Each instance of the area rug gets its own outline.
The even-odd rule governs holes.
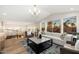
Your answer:
[[[53,46],[40,53],[41,54],[60,54],[60,48],[63,47],[56,44],[53,44]],[[27,49],[27,51],[28,53],[26,54],[35,54],[29,46],[27,46],[27,44],[26,40],[22,40],[24,41],[21,41],[22,46]]]

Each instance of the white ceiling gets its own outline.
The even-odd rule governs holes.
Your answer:
[[[28,11],[30,8],[31,10],[32,5],[0,5],[0,19],[2,20],[15,21],[20,21],[18,22],[22,21],[20,22],[26,22],[31,23],[29,22],[33,23],[37,22],[37,23],[43,19],[44,18],[52,14],[57,13],[71,12],[70,9],[70,8],[74,8],[73,12],[74,11],[79,11],[79,6],[75,5],[70,5],[72,6],[68,5],[41,5],[37,6],[40,10],[40,14],[37,16],[32,16]],[[8,15],[3,16],[2,14],[4,13],[5,15],[5,13]]]

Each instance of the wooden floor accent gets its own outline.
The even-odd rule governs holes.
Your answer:
[[[5,47],[2,52],[5,54],[23,54],[27,53],[27,49],[22,46],[20,42],[20,41],[24,39],[18,39],[14,38],[12,39],[7,39],[5,42]]]

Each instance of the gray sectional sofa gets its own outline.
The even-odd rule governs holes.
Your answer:
[[[66,44],[66,41],[71,41],[73,37],[74,36],[70,34],[66,34],[64,37],[60,37],[64,34],[60,33],[51,33],[47,32],[47,33],[42,34],[42,38],[45,39],[53,39],[53,41],[55,44],[62,45]]]

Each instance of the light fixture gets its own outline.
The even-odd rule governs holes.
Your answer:
[[[4,12],[4,13],[1,14],[4,16],[6,16],[8,14]]]
[[[33,15],[35,16],[39,14],[40,12],[40,11],[37,7],[37,5],[33,5],[32,9],[29,9],[29,12]]]
[[[74,11],[74,8],[70,8],[70,11]]]

